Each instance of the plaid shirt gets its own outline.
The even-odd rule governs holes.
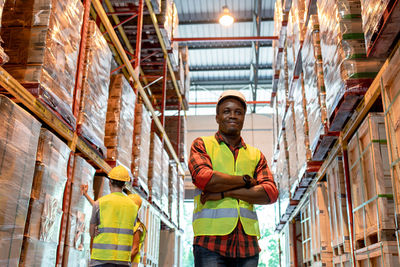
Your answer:
[[[195,236],[194,238],[193,245],[197,245],[218,253],[224,257],[242,258],[254,256],[260,252],[257,237],[245,234],[245,233],[239,219],[237,227],[229,234],[224,236]],[[200,189],[203,190],[212,177],[213,171],[211,159],[209,155],[207,154],[203,140],[201,138],[197,138],[193,143],[191,149],[189,163],[189,167],[194,185]],[[266,161],[265,156],[261,153],[260,161],[258,163],[253,176],[257,180],[258,184],[263,186],[269,198],[271,203],[276,202],[278,195],[278,191]],[[242,138],[240,144],[236,147],[228,146],[234,155],[236,161],[240,147],[244,147],[246,150],[246,145]],[[214,136],[219,143],[224,142],[221,135],[218,131]]]

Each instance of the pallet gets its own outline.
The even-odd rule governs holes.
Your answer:
[[[333,254],[334,256],[338,256],[346,254],[351,252],[351,246],[350,241],[349,239],[333,247]],[[348,236],[347,238],[349,238]]]
[[[326,157],[328,153],[335,143],[338,138],[340,133],[338,132],[326,132],[325,134],[321,134],[315,142],[314,149],[311,149],[312,153],[312,160],[315,161],[323,161]]]
[[[346,253],[338,256],[333,256],[333,267],[352,267],[352,260],[351,255],[350,253]]]
[[[292,185],[291,192],[291,199],[293,200],[300,201],[301,198],[304,194],[308,188],[322,164],[322,162],[318,161],[309,161],[305,163],[305,164],[301,169],[299,173],[299,178],[296,184]]]
[[[333,265],[333,258],[332,253],[324,252],[322,253],[317,253],[313,255],[313,262],[312,266],[319,267],[332,267]]]
[[[373,35],[371,39],[371,45],[367,49],[367,57],[386,58],[389,54],[398,35],[400,30],[400,1],[396,0],[390,0],[382,16],[381,20],[376,24],[381,25]]]
[[[396,234],[394,229],[389,229],[391,230],[384,230],[372,231],[368,233],[364,236],[356,236],[355,239],[355,249],[361,249],[380,242],[392,241],[396,241]]]
[[[392,267],[399,266],[399,254],[397,245],[397,241],[387,241],[385,242],[380,242],[355,251],[356,262],[356,266],[363,266]]]

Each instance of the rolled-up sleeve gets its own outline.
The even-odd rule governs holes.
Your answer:
[[[212,177],[213,171],[211,159],[206,152],[205,146],[202,138],[198,138],[193,141],[191,148],[188,166],[192,177],[192,181],[195,186],[200,189],[203,190]]]
[[[277,200],[279,193],[275,183],[274,180],[273,176],[268,166],[267,161],[264,155],[261,152],[261,155],[259,163],[258,163],[253,177],[256,179],[259,185],[262,185],[269,198],[270,202],[270,203],[274,203]]]

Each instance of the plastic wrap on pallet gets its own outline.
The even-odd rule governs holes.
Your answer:
[[[304,77],[305,96],[306,102],[306,107],[309,135],[310,146],[312,151],[316,146],[318,141],[321,133],[322,133],[324,125],[324,111],[320,96],[322,93],[318,85],[318,76],[314,74],[318,73],[317,66],[319,62],[318,58],[321,54],[319,45],[319,30],[318,19],[316,15],[311,15],[310,20],[308,24],[307,31],[302,50],[302,65]]]
[[[287,111],[285,119],[285,132],[288,156],[289,174],[289,191],[292,187],[296,181],[298,177],[298,172],[297,167],[298,167],[297,144],[297,139],[296,124],[295,119],[294,106],[293,102],[291,102]]]
[[[162,172],[162,143],[160,139],[156,133],[152,131],[150,138],[150,155],[149,159],[148,178],[148,185],[152,201],[158,205],[161,209],[161,197],[162,177],[163,179]]]
[[[292,0],[292,6],[291,11],[293,18],[293,38],[294,42],[293,47],[295,58],[296,61],[298,56],[300,49],[300,48],[304,40],[306,28],[304,25],[305,23],[304,17],[305,11],[305,1],[303,0]]]
[[[282,68],[280,72],[277,91],[278,119],[278,126],[279,132],[283,125],[283,121],[286,111],[288,103],[288,77],[287,58],[287,54],[286,49],[284,49],[282,59]]]
[[[296,55],[294,53],[294,37],[293,33],[294,27],[294,23],[295,23],[293,15],[293,9],[291,9],[288,16],[287,28],[286,39],[287,62],[288,76],[288,80],[290,85],[294,75],[295,63],[295,59]]]
[[[384,113],[369,113],[357,131],[348,144],[348,151],[350,178],[351,182],[354,229],[355,238],[357,245],[356,249],[359,249],[359,240],[366,242],[365,237],[376,233],[379,237],[383,230],[387,231],[391,230],[394,237],[395,222],[393,192],[391,180],[389,158],[386,135]]]
[[[281,214],[284,214],[289,203],[289,196],[290,198],[289,192],[290,188],[289,187],[289,169],[288,162],[287,145],[285,139],[286,131],[284,130],[280,138],[279,145],[279,149],[277,161],[277,169],[275,175],[276,179],[279,184],[279,188],[280,208]]]
[[[144,190],[148,193],[148,172],[149,166],[150,144],[151,120],[150,114],[147,110],[144,104],[136,104],[135,109],[135,114],[134,141],[133,155],[132,168],[132,173],[134,178]]]
[[[187,147],[187,120],[184,115],[179,117],[177,116],[165,116],[165,130],[174,149],[178,156],[180,161],[185,168],[187,167],[188,158]],[[180,119],[179,140],[178,139],[178,129],[179,119]],[[169,149],[168,151],[169,155],[172,159]],[[179,152],[178,149],[178,141],[179,143]]]
[[[161,10],[161,0],[151,0],[151,2],[153,9],[155,13],[156,14],[160,14]]]
[[[169,157],[167,151],[164,149],[162,149],[161,166],[161,201],[162,209],[165,213],[166,214],[170,214],[168,213],[169,209],[169,170]]]
[[[105,135],[105,144],[107,148],[107,160],[116,161],[118,166],[121,164],[130,168],[132,162],[133,132],[136,96],[131,86],[122,74],[112,75],[111,79],[108,103],[106,120]]]
[[[77,60],[81,36],[80,32],[82,23],[83,9],[81,1],[75,0],[60,1],[50,0],[33,0],[27,1],[11,0],[6,2],[2,21],[1,36],[4,41],[4,48],[10,59],[4,67],[11,75],[21,83],[34,95],[42,100],[60,115],[71,127],[75,127],[76,120],[72,112],[73,93],[77,68]]]
[[[185,193],[184,180],[180,177],[178,175],[178,225],[180,229],[183,229],[185,223],[184,216],[184,207]]]
[[[279,36],[282,28],[282,22],[283,18],[282,9],[282,4],[281,0],[277,0],[275,3],[274,14],[274,36]],[[278,57],[280,44],[280,40],[274,40],[272,41],[273,53],[274,53],[273,60],[273,69],[275,70],[279,70],[280,68],[280,58]]]
[[[177,167],[175,162],[170,161],[169,166],[169,186],[168,195],[170,205],[169,206],[169,211],[168,213],[172,222],[176,225],[178,225],[178,206],[179,208],[178,201],[178,178]]]
[[[33,266],[37,265],[41,266],[48,265],[55,265],[57,256],[56,249],[58,245],[61,224],[63,199],[65,187],[67,180],[67,172],[70,150],[68,146],[52,133],[46,129],[41,129],[38,147],[36,168],[32,187],[31,198],[23,248],[21,254],[21,261],[20,266]]]
[[[305,90],[303,78],[303,74],[301,74],[299,79],[296,82],[294,90],[293,101],[295,118],[296,132],[297,159],[297,173],[301,173],[307,161],[311,159],[311,153],[309,145],[309,140],[308,133],[309,129],[308,127],[307,110],[307,106],[305,95]]]
[[[321,46],[325,87],[326,91],[326,103],[329,118],[331,116],[342,98],[347,92],[359,94],[363,94],[367,89],[379,70],[382,63],[380,60],[365,59],[366,54],[363,29],[362,27],[360,2],[356,0],[317,0],[318,14],[321,33]]]
[[[90,204],[81,193],[81,185],[88,185],[88,195],[94,200],[93,183],[94,175],[96,171],[93,167],[80,156],[75,156],[74,169],[72,181],[71,193],[70,212],[68,216],[68,224],[66,232],[63,263],[67,266],[87,266],[90,254],[90,236],[89,232],[90,220],[90,216],[92,208]]]
[[[104,137],[106,120],[107,106],[107,102],[109,93],[110,73],[112,54],[105,39],[94,21],[89,21],[87,34],[87,39],[83,71],[82,92],[80,110],[80,114],[78,122],[78,129],[80,134],[94,145],[106,156],[106,149],[104,145]]]
[[[177,71],[179,67],[179,43],[177,42],[171,42],[172,53],[169,53],[169,57],[171,62],[171,65],[174,71]],[[171,28],[172,34],[172,38],[176,38],[179,37],[178,31],[178,27],[179,23],[178,12],[175,4],[173,1],[172,6],[172,30]]]
[[[40,124],[36,119],[5,96],[0,96],[0,116],[2,121],[0,129],[0,231],[0,266],[18,266],[23,238],[25,222],[27,215],[31,190],[34,174],[35,163],[40,130]]]
[[[174,7],[176,10],[175,4],[173,0],[162,0],[161,3],[160,12],[157,16],[156,15],[159,26],[161,34],[167,50],[171,49],[171,41],[173,36],[174,26]]]
[[[362,24],[364,32],[365,41],[366,49],[370,48],[374,44],[372,39],[373,35],[379,31],[381,26],[381,20],[383,16],[390,1],[388,0],[361,0],[361,8]]]

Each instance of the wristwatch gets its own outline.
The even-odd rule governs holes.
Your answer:
[[[247,175],[243,175],[243,180],[245,183],[245,188],[249,189],[250,188],[252,187],[251,179],[253,179],[251,176]]]

